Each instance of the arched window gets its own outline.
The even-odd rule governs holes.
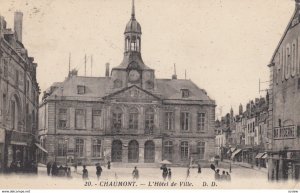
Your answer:
[[[144,162],[147,163],[153,163],[155,160],[155,145],[153,141],[146,141],[145,144],[144,158]]]
[[[189,157],[189,145],[187,141],[183,141],[183,143],[182,141],[180,145],[181,159],[183,160],[187,160]]]
[[[111,152],[112,156],[112,162],[121,162],[122,160],[122,142],[119,140],[114,140],[112,143],[112,148]]]
[[[119,108],[117,108],[113,110],[112,113],[112,131],[116,133],[120,132],[122,127],[122,121],[123,113],[121,109]]]
[[[163,159],[165,159],[171,161],[172,161],[173,157],[173,142],[171,141],[165,141],[163,145]]]
[[[10,103],[10,110],[11,124],[11,128],[14,130],[22,131],[21,130],[20,122],[21,118],[20,120],[21,116],[20,118],[21,112],[21,106],[19,98],[15,95],[14,95],[11,100]]]
[[[205,147],[205,142],[198,142],[197,145],[197,151],[198,159],[204,159]]]
[[[153,134],[154,126],[154,110],[151,108],[150,108],[146,110],[145,115],[145,134]]]
[[[139,145],[137,141],[135,140],[133,140],[129,142],[128,147],[128,162],[132,163],[136,163],[138,162],[139,154]]]
[[[131,108],[129,111],[129,129],[132,130],[137,130],[138,128],[138,110],[135,108]]]

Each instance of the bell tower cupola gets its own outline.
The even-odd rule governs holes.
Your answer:
[[[134,0],[132,0],[132,9],[131,18],[129,22],[127,23],[124,34],[125,36],[125,53],[128,52],[141,52],[141,34],[142,34],[141,30],[141,26],[137,21],[135,17],[135,9]]]

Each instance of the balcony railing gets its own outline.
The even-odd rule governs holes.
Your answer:
[[[287,126],[274,128],[274,139],[280,139],[295,138],[296,136],[296,129],[295,125],[289,125],[291,126]]]

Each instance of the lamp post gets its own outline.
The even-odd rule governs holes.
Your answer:
[[[66,167],[67,165],[67,158],[68,146],[67,148],[68,142],[68,138],[63,139],[65,140],[65,144],[66,150],[65,154],[66,158]]]

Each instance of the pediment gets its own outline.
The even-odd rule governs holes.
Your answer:
[[[131,102],[138,101],[155,101],[160,100],[160,98],[152,93],[142,89],[137,86],[133,85],[133,86],[126,88],[111,94],[103,98],[107,100],[127,101],[133,101]]]

